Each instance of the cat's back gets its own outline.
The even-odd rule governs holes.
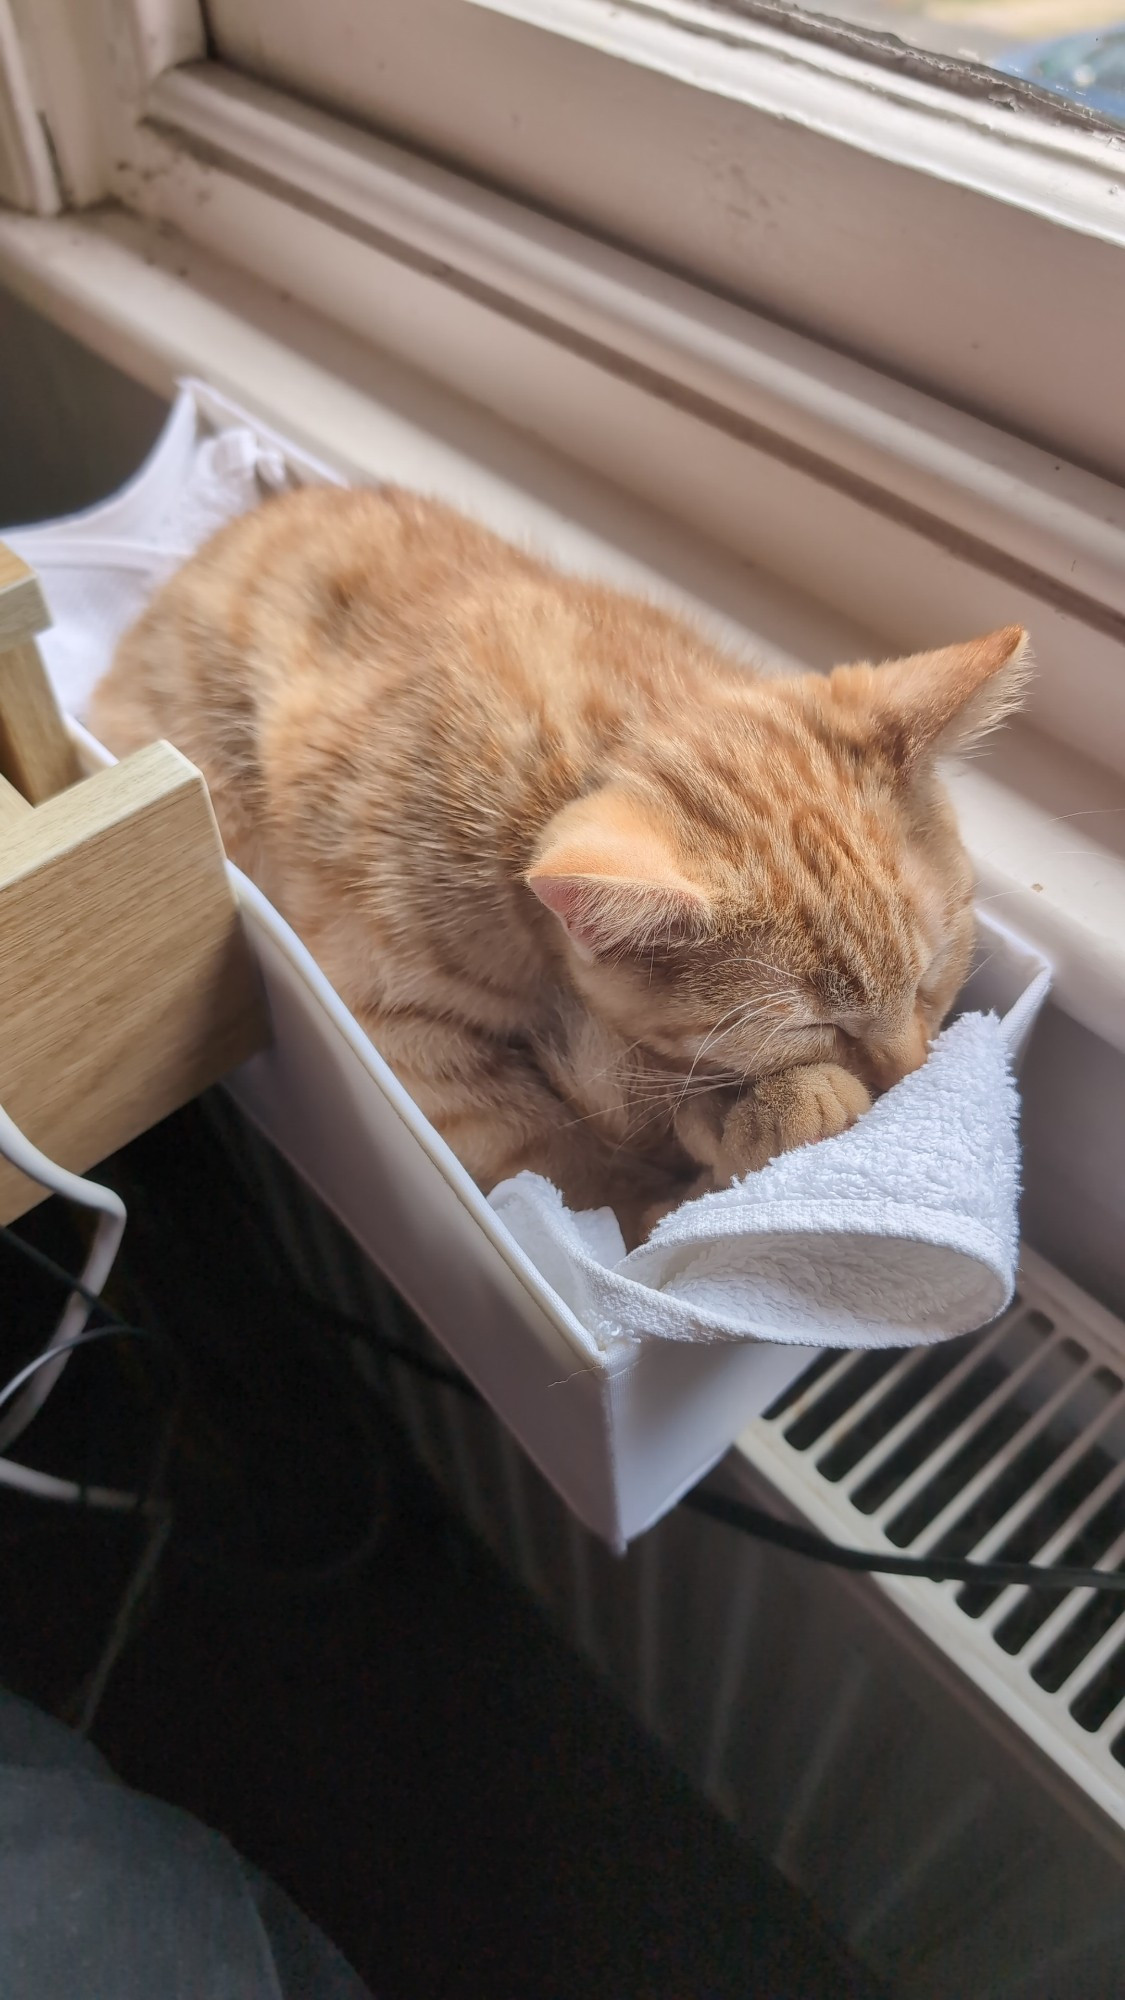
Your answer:
[[[366,762],[417,773],[423,752],[430,783],[457,813],[473,805],[474,771],[507,788],[563,795],[593,766],[666,723],[682,730],[685,694],[705,708],[729,670],[683,621],[653,605],[581,578],[564,575],[441,502],[398,489],[318,486],[279,495],[221,529],[161,590],[123,642],[93,702],[92,725],[118,754],[165,735],[204,770],[214,795],[227,787],[319,781],[330,761],[339,773],[363,741]]]
[[[342,680],[353,696],[361,691],[357,677],[383,684],[398,672],[470,679],[493,672],[502,679],[514,660],[534,664],[536,649],[526,642],[547,624],[545,605],[559,590],[550,570],[445,504],[399,490],[314,486],[279,495],[223,527],[165,583],[118,647],[113,664],[94,697],[94,723],[119,752],[162,732],[178,740],[200,714],[227,716],[301,684]]]
[[[496,570],[501,551],[517,564],[519,555],[451,510],[397,490],[313,486],[278,495],[220,528],[160,589],[143,615],[124,637],[98,699],[104,702],[111,684],[130,678],[156,692],[215,660],[224,674],[234,667],[265,671],[279,656],[287,667],[302,648],[309,652],[308,666],[346,646],[359,647],[395,625],[415,628],[470,577]]]

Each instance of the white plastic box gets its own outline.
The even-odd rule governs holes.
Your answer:
[[[295,935],[253,885],[233,870],[247,926],[264,977],[273,1024],[274,1044],[229,1079],[230,1094],[324,1201],[403,1295],[516,1436],[536,1465],[584,1523],[618,1549],[658,1518],[719,1459],[741,1431],[807,1364],[814,1349],[750,1342],[698,1345],[662,1342],[601,1348],[526,1259],[453,1154],[410,1099]],[[119,495],[86,514],[9,537],[39,572],[57,625],[43,650],[63,703],[76,713],[109,661],[114,641],[160,578],[187,550],[156,530],[176,514],[177,483],[185,479],[201,439],[232,426],[246,427],[301,482],[336,476],[202,385],[188,383],[146,465]],[[965,1004],[1008,1012],[1044,973],[1042,957],[982,915],[982,952]],[[91,759],[106,754],[75,724]]]

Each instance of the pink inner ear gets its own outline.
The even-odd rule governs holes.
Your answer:
[[[707,918],[711,906],[704,890],[685,875],[665,828],[656,821],[651,805],[609,785],[564,807],[548,827],[540,854],[524,878],[537,897],[559,919],[580,955],[638,950],[693,934]]]
[[[543,904],[557,916],[582,956],[622,949],[637,949],[689,935],[705,921],[710,908],[705,896],[691,885],[648,882],[617,878],[532,873],[527,879],[530,887]]]
[[[528,884],[540,901],[558,917],[574,943],[587,953],[592,954],[598,944],[598,929],[595,899],[591,894],[592,885],[589,878],[532,876]]]

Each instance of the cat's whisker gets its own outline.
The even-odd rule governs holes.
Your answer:
[[[645,1093],[629,1092],[628,1101],[667,1107],[672,1111],[689,1098],[718,1090],[735,1088],[742,1080],[742,1073],[733,1073],[706,1077],[693,1082],[689,1088],[673,1092],[667,1089]]]
[[[629,1124],[627,1136],[632,1137],[662,1117],[670,1121],[673,1108],[666,1100],[647,1109],[644,1116]],[[728,1091],[739,1086],[744,1079],[732,1077],[728,1080],[716,1080],[701,1082],[694,1086],[689,1094],[694,1100],[720,1090]],[[674,1109],[681,1108],[678,1101]]]
[[[749,1003],[736,1019],[718,1032],[717,1039],[722,1039],[759,1020],[771,1018],[776,1014],[779,1005],[786,996],[779,996],[776,1000],[771,998],[757,1004]]]
[[[731,1023],[717,1032],[714,1042],[719,1043],[725,1039],[763,1020],[773,1020],[777,1013],[777,1003],[772,1001],[757,1005],[748,1004],[742,1013]],[[776,1022],[775,1026],[785,1025],[784,1018],[780,1022]]]
[[[664,1115],[670,1119],[673,1109],[678,1107],[682,1097],[674,1100],[669,1089],[651,1093],[646,1103],[643,1097],[638,1104],[635,1090],[624,1094],[622,1100],[614,1107],[600,1106],[565,1121],[557,1130],[567,1130],[609,1115],[612,1111],[628,1115],[631,1103],[644,1115],[639,1124],[634,1122],[628,1126],[629,1137]],[[710,1074],[695,1081],[687,1095],[696,1098],[721,1090],[737,1089],[746,1081],[742,1072],[730,1071],[716,1075]],[[677,1075],[674,1082],[682,1083],[682,1079]]]
[[[783,982],[787,993],[792,991],[790,976],[786,972],[784,968],[772,962],[760,958],[753,955],[743,954],[731,959],[732,965],[753,965],[761,969],[772,973]]]
[[[589,1073],[588,1080],[592,1082],[599,1081],[616,1070],[624,1069],[629,1057],[635,1050],[643,1045],[643,1038],[638,1037],[633,1043],[626,1046],[624,1050],[616,1052],[602,1068]]]
[[[705,1038],[697,1053],[683,1091],[677,1101],[676,1110],[685,1101],[687,1090],[704,1055],[710,1047],[758,1019],[766,1017],[775,1010],[781,999],[791,997],[787,992],[784,996],[779,993],[771,996],[755,996],[752,1000],[736,1004],[726,1011]],[[786,1024],[784,1016],[775,1026],[766,1043]],[[728,1020],[731,1015],[735,1016],[735,1020]]]
[[[772,1043],[787,1024],[783,1021],[779,1021],[761,1045],[757,1053],[759,1063],[764,1056]]]
[[[682,1080],[678,1087],[670,1085],[644,1090],[631,1089],[622,1093],[622,1102],[647,1103],[673,1108],[687,1097],[710,1091],[733,1088],[741,1079],[741,1072],[708,1073],[685,1086]]]
[[[731,1015],[736,1014],[743,1003],[736,1003],[724,1012],[705,1038],[697,1051],[684,1086],[685,1093],[704,1055],[719,1033],[723,1024]],[[682,1094],[675,1108],[684,1100]]]

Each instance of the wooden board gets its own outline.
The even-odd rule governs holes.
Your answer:
[[[0,544],[0,650],[33,637],[50,624],[50,618],[37,577],[28,565],[4,544]]]
[[[28,802],[4,776],[0,774],[0,829],[8,821],[21,817],[32,810]],[[2,866],[2,852],[0,852],[0,866]]]
[[[180,1106],[266,1043],[268,1030],[256,966],[244,937],[208,795],[199,772],[168,744],[156,744],[26,812],[6,811],[0,820],[0,1102],[37,1145],[61,1164],[82,1172]],[[10,1221],[43,1198],[43,1192],[0,1160],[0,1221]]]
[[[11,645],[0,636],[0,687],[0,774],[34,806],[76,782],[81,775],[76,750],[67,730],[35,644],[30,637]],[[0,565],[9,553],[0,546]]]

